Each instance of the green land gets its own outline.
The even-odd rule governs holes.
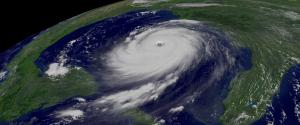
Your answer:
[[[76,70],[74,69],[63,78],[58,80],[54,80],[49,78],[41,77],[39,70],[34,63],[39,56],[41,52],[60,39],[64,36],[81,27],[105,18],[118,15],[127,11],[131,7],[127,6],[128,2],[120,2],[112,5],[89,11],[73,18],[58,24],[49,29],[41,34],[29,44],[12,60],[8,66],[10,73],[7,80],[6,79],[1,87],[0,85],[0,120],[11,120],[23,114],[38,108],[44,108],[55,104],[73,96],[84,96],[93,94],[96,90],[97,87],[93,78],[88,73],[83,70]]]
[[[56,81],[46,78],[40,77],[38,69],[33,62],[38,58],[40,53],[48,47],[64,36],[81,27],[105,18],[118,15],[134,9],[142,9],[144,8],[156,10],[161,8],[169,10],[181,18],[197,20],[206,22],[220,29],[228,35],[234,42],[238,46],[250,48],[252,52],[252,59],[253,67],[249,70],[241,73],[232,81],[229,94],[224,102],[225,108],[225,113],[220,120],[225,125],[239,124],[244,125],[249,124],[262,116],[265,112],[267,106],[270,102],[272,97],[278,90],[283,74],[292,66],[300,62],[300,1],[294,0],[190,0],[171,0],[167,2],[156,3],[149,7],[137,6],[131,6],[131,1],[126,1],[92,10],[56,25],[41,34],[32,42],[28,45],[12,60],[8,66],[11,73],[8,78],[0,88],[0,120],[11,120],[25,113],[38,108],[42,108],[50,106],[73,96],[82,96],[89,95],[95,92],[97,87],[92,77],[86,72],[82,70],[72,70],[66,77]],[[135,118],[139,124],[153,122],[148,115],[134,109],[127,114]],[[219,3],[220,5],[214,6],[181,8],[174,5],[178,3],[188,3],[186,2],[209,3]],[[248,106],[250,102],[255,102],[257,106]]]

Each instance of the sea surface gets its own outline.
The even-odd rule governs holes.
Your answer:
[[[224,112],[223,101],[226,97],[228,92],[228,87],[232,79],[240,72],[248,70],[252,67],[251,60],[251,52],[249,49],[236,47],[232,45],[230,40],[225,34],[218,30],[207,25],[203,25],[199,31],[207,34],[207,41],[212,40],[216,47],[220,47],[218,50],[228,49],[228,53],[236,60],[232,64],[226,61],[228,55],[221,52],[210,58],[208,58],[195,66],[185,73],[183,73],[175,84],[167,88],[157,100],[144,105],[138,108],[148,114],[154,117],[158,120],[164,120],[167,125],[181,124],[188,125],[198,125],[207,124],[220,125],[218,119]],[[62,63],[66,65],[83,68],[96,77],[100,73],[95,67],[105,68],[98,64],[98,55],[120,44],[119,42],[124,40],[134,29],[150,26],[162,22],[172,20],[178,18],[169,11],[162,10],[158,11],[139,10],[126,13],[122,15],[106,19],[81,28],[67,35],[42,52],[35,64],[41,69],[41,76],[46,71],[51,63]],[[9,123],[22,124],[30,123],[35,124],[44,124],[59,123],[62,119],[55,117],[55,112],[61,110],[76,106],[80,102],[74,97],[47,108],[41,107],[18,118]],[[86,107],[81,107],[80,110],[91,112],[82,119],[76,120],[71,124],[104,124],[108,125],[125,124],[131,124],[134,122],[132,118],[118,114],[103,114],[91,111]],[[185,109],[181,112],[172,114],[167,113],[169,109],[180,104],[184,104]],[[100,92],[94,95],[83,97],[88,103],[106,94],[104,92]],[[115,91],[124,90],[124,88],[108,88],[107,90]],[[192,101],[187,103],[183,101],[190,97],[194,97]],[[217,77],[215,71],[223,71]],[[110,120],[113,116],[114,120]],[[128,86],[128,88],[133,86]]]
[[[260,120],[256,121],[253,125],[265,125],[269,124],[278,125],[300,125],[300,64],[299,64],[290,68],[284,76],[281,82],[279,92],[273,96],[272,103],[270,106],[269,105],[265,114]]]

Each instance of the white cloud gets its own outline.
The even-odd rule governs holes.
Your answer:
[[[68,117],[74,119],[72,120],[76,120],[84,116],[84,112],[80,110],[74,109],[66,109],[68,110],[64,110],[57,112],[57,118],[61,118]]]
[[[180,106],[172,108],[168,111],[171,113],[175,113],[180,112],[184,110],[184,106]]]
[[[227,5],[215,3],[178,3],[180,4],[175,4],[176,7],[180,7],[185,8],[194,7],[197,8],[195,7],[199,8],[197,7],[203,7],[218,6],[234,6],[232,5]]]
[[[197,62],[203,56],[198,53],[200,48],[202,48],[205,43],[200,33],[190,29],[182,27],[163,27],[166,25],[174,25],[179,24],[192,25],[201,23],[197,21],[185,20],[172,20],[160,24],[161,26],[154,27],[150,27],[146,29],[138,34],[136,34],[136,31],[133,31],[134,36],[129,36],[124,43],[116,47],[111,51],[106,54],[107,59],[105,63],[106,67],[111,70],[114,74],[109,74],[104,78],[115,80],[113,79],[117,79],[120,81],[112,82],[108,82],[112,85],[120,83],[124,84],[127,83],[131,83],[135,81],[140,81],[148,79],[158,78],[167,74],[174,72],[179,74],[187,70],[192,64]],[[158,43],[160,44],[158,47]]]
[[[166,121],[163,119],[161,119],[154,124],[155,125],[164,125]]]
[[[84,112],[82,110],[74,109],[65,109],[67,110],[62,110],[55,113],[55,117],[61,119],[60,121],[50,124],[51,125],[65,125],[70,123],[76,120],[80,120],[84,118]]]
[[[0,81],[4,80],[8,73],[7,71],[1,71],[0,74]]]
[[[80,97],[73,99],[81,103],[85,103],[86,101],[86,99]]]
[[[62,65],[64,64],[58,63],[52,63],[51,65],[50,63],[48,70],[44,73],[51,77],[59,77],[64,76],[69,72],[69,68],[68,68],[64,66]]]
[[[141,105],[152,100],[156,100],[161,93],[169,86],[177,81],[178,77],[174,77],[172,78],[167,80],[159,83],[150,83],[143,85],[140,87],[136,89],[134,89],[123,91],[103,97],[97,100],[96,100],[95,104],[98,105],[103,105],[108,104],[114,108],[112,109],[122,109],[133,108]]]
[[[294,21],[299,20],[300,20],[300,14],[297,13],[292,11],[287,11],[283,12],[283,13],[285,17],[290,19]]]
[[[165,2],[169,0],[133,0],[134,1],[131,3],[135,4],[146,4],[160,2]]]
[[[238,115],[238,116],[235,120],[236,123],[240,123],[241,121],[249,119],[251,117],[247,114],[245,113],[247,112],[242,112],[242,113]]]

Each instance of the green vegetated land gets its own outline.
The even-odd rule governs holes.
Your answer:
[[[39,56],[41,52],[64,36],[81,27],[105,18],[118,15],[129,10],[128,1],[124,1],[101,8],[95,9],[58,24],[51,28],[41,34],[21,51],[10,63],[8,66],[10,73],[8,78],[0,87],[0,121],[11,120],[23,114],[38,108],[48,107],[73,96],[81,96],[90,95],[96,91],[96,85],[93,78],[88,73],[83,70],[78,70],[72,69],[71,72],[64,77],[58,80],[52,80],[48,78],[40,76],[40,72],[34,62]]]
[[[225,106],[225,114],[221,117],[221,122],[226,125],[239,124],[249,124],[262,116],[265,112],[266,106],[270,104],[271,98],[277,91],[283,74],[293,65],[300,62],[300,14],[300,1],[264,0],[173,0],[155,4],[149,9],[159,9],[163,8],[171,11],[175,14],[182,18],[203,21],[207,22],[213,26],[217,27],[226,33],[238,46],[250,48],[252,52],[252,61],[253,65],[252,69],[241,73],[237,76],[231,84],[230,91],[227,98],[224,102]],[[130,1],[125,1],[119,3],[93,10],[61,23],[51,28],[42,34],[18,54],[16,58],[9,64],[10,76],[0,88],[0,120],[11,120],[27,112],[42,106],[47,107],[70,97],[78,95],[82,96],[92,94],[95,90],[95,84],[93,78],[85,71],[73,69],[70,74],[58,81],[54,81],[47,78],[40,77],[38,68],[35,66],[34,62],[38,57],[41,52],[62,37],[80,27],[102,19],[108,17],[121,14],[133,9],[142,9],[145,7],[139,6],[130,6]],[[126,113],[139,123],[153,123],[153,118],[138,110],[133,110]],[[218,3],[221,5],[215,6],[181,8],[174,5],[179,2],[180,3],[194,2],[201,3]]]
[[[155,124],[154,120],[155,119],[150,116],[152,115],[147,114],[144,112],[138,109],[133,109],[129,110],[123,114],[126,116],[132,117],[133,123],[133,124],[138,125],[153,125]]]
[[[253,65],[252,69],[239,74],[231,84],[229,95],[225,101],[225,114],[222,116],[221,121],[224,125],[230,125],[237,124],[241,125],[246,124],[250,124],[262,116],[265,112],[267,106],[270,102],[272,97],[278,91],[283,74],[292,66],[300,62],[300,14],[300,1],[264,0],[226,0],[222,1],[214,0],[201,0],[202,2],[211,3],[218,3],[222,5],[217,6],[180,8],[176,7],[170,8],[174,13],[182,18],[198,20],[207,22],[214,26],[218,27],[228,34],[234,43],[242,47],[250,48],[252,52],[252,61]],[[160,5],[165,7],[169,3],[165,3]],[[178,2],[185,2],[182,0],[174,0]]]

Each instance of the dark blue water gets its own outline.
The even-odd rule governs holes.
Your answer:
[[[195,64],[195,67],[183,74],[175,84],[167,89],[159,99],[143,106],[140,109],[156,118],[164,119],[167,125],[181,124],[186,125],[194,125],[211,124],[216,125],[221,124],[217,121],[224,111],[222,102],[227,95],[229,83],[239,72],[250,69],[252,65],[251,62],[251,51],[248,49],[235,47],[231,43],[230,39],[223,33],[207,25],[203,25],[195,27],[186,27],[205,34],[204,41],[211,42],[211,46],[215,49],[211,57],[204,58],[200,64]],[[67,35],[45,50],[36,62],[42,73],[46,71],[49,65],[54,62],[59,62],[62,55],[67,59],[66,65],[79,66],[85,69],[96,77],[93,70],[100,67],[97,63],[100,59],[94,59],[100,54],[106,52],[124,40],[129,34],[129,33],[137,28],[149,26],[177,18],[170,11],[159,11],[152,13],[141,14],[142,11],[133,11],[119,16],[106,19],[81,28]],[[37,109],[28,113],[10,123],[17,123],[49,124],[62,120],[54,117],[53,112],[71,107],[79,103],[71,98],[49,108]],[[132,123],[132,119],[124,116],[108,115],[98,115],[90,117],[88,116],[82,121],[76,121],[71,124],[103,124],[107,125],[128,124]],[[185,108],[183,112],[173,114],[169,114],[168,110],[183,104]],[[92,101],[100,96],[99,95],[93,95],[85,98]],[[186,103],[187,99],[193,95],[194,99],[192,103]],[[236,60],[231,63],[226,57],[229,55]],[[78,41],[71,45],[70,42],[74,40]],[[82,110],[86,110],[84,107]]]
[[[167,11],[159,11],[155,13],[149,13],[141,15],[140,11],[133,11],[120,16],[115,17],[106,19],[84,27],[79,29],[64,37],[53,45],[45,50],[40,57],[36,62],[36,63],[42,72],[46,71],[49,65],[54,62],[59,62],[59,56],[62,50],[64,50],[66,55],[68,55],[68,60],[65,64],[70,64],[74,66],[79,66],[84,68],[88,68],[93,69],[89,65],[96,63],[93,57],[97,53],[103,53],[109,50],[128,36],[130,32],[137,28],[151,25],[161,22],[176,18],[171,12]],[[80,41],[75,43],[70,47],[68,46],[69,42],[73,40],[77,40]]]
[[[162,96],[160,96],[159,100],[145,105],[142,108],[145,112],[166,120],[166,125],[172,125],[176,124],[181,125],[200,125],[204,124],[211,125],[220,125],[219,120],[220,116],[224,113],[224,108],[223,101],[226,97],[228,93],[228,87],[231,81],[238,73],[242,71],[249,70],[252,66],[251,59],[252,55],[250,50],[245,48],[236,48],[231,45],[229,39],[223,34],[215,30],[208,27],[201,27],[201,30],[215,37],[206,37],[207,41],[212,40],[216,42],[216,52],[214,56],[204,61],[194,69],[189,71],[181,76],[175,85],[166,90]],[[227,48],[231,51],[229,52],[236,60],[234,64],[230,64],[226,60],[226,55],[222,52],[224,48]],[[176,114],[172,114],[166,113],[172,107],[176,107],[180,105],[184,105],[185,109],[184,111]],[[186,98],[192,95],[196,96],[191,104],[184,104]],[[217,75],[214,73],[219,71],[219,69],[225,69],[224,73]]]
[[[81,28],[67,35],[45,50],[35,62],[42,72],[45,72],[48,68],[49,64],[55,62],[59,62],[59,56],[63,50],[67,56],[68,61],[65,63],[74,66],[79,66],[84,68],[90,71],[94,68],[90,66],[96,64],[95,60],[93,60],[97,53],[103,53],[109,50],[113,47],[120,42],[124,41],[125,37],[129,36],[129,33],[137,28],[141,27],[145,27],[176,18],[171,12],[162,10],[154,13],[146,13],[142,14],[139,12],[144,12],[144,10],[139,11],[135,11],[129,12],[119,16],[105,19],[92,24]],[[56,119],[48,115],[59,109],[67,108],[77,103],[76,101],[72,101],[72,98],[68,100],[61,103],[45,109],[37,109],[24,115],[17,119],[11,122],[14,123],[28,123],[34,118],[36,119],[35,124],[47,124],[56,122],[61,119]],[[71,46],[68,44],[73,40],[78,40]],[[95,96],[88,97],[86,98],[90,98],[95,99]],[[128,119],[119,122],[127,122]],[[114,124],[120,124],[118,122]]]
[[[300,95],[300,64],[297,65],[292,67],[291,67],[283,77],[282,81],[281,82],[280,89],[278,94],[274,95],[271,106],[267,108],[266,114],[259,120],[253,123],[253,125],[266,125],[269,123],[274,123],[274,125],[300,125]]]
[[[2,71],[7,72],[3,79],[0,78],[0,86],[2,81],[3,82],[6,78],[6,76],[7,76],[9,72],[6,67],[6,66],[20,51],[36,37],[39,33],[36,34],[31,36],[25,39],[17,44],[11,48],[10,48],[4,52],[2,53],[0,53],[0,71]]]

